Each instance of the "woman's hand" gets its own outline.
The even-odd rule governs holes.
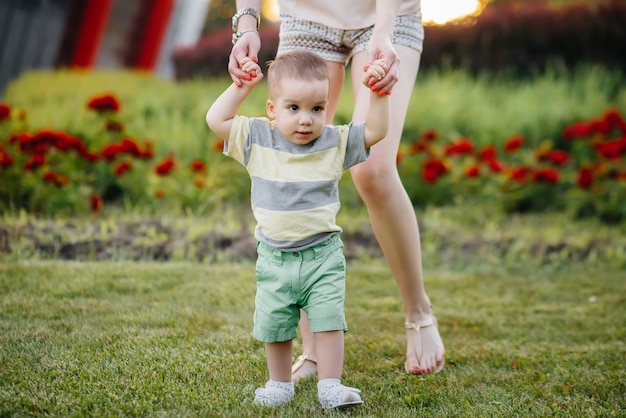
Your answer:
[[[246,59],[253,61],[256,64],[258,60],[257,56],[261,46],[259,34],[257,31],[249,31],[241,34],[232,49],[229,57],[228,70],[233,81],[236,86],[240,88],[244,81],[248,81],[257,76],[257,72],[248,72],[242,68]],[[261,73],[260,66],[258,70],[259,75]]]
[[[399,58],[396,52],[389,34],[381,33],[377,33],[375,29],[366,49],[368,56],[368,62],[373,63],[378,60],[382,60],[386,66],[384,76],[378,80],[376,77],[370,77],[366,84],[372,91],[376,91],[380,94],[391,94],[392,88],[398,80]]]

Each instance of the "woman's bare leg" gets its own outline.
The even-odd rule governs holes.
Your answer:
[[[373,231],[398,285],[402,298],[406,322],[413,323],[419,322],[427,318],[432,314],[430,301],[425,291],[423,279],[419,229],[413,206],[401,182],[396,165],[396,158],[407,111],[419,66],[420,54],[415,50],[401,46],[395,46],[400,59],[399,81],[394,87],[391,97],[389,131],[387,137],[372,148],[369,160],[352,168],[351,172],[353,181],[361,197],[366,204]],[[436,326],[421,329],[423,354],[418,363],[415,351],[415,338],[409,338],[407,344],[407,369],[412,373],[424,373],[432,371],[443,361],[444,347]],[[361,84],[361,70],[367,62],[367,54],[363,52],[353,56],[352,66],[353,76],[353,89],[356,98],[353,121],[359,122],[365,119],[370,92]]]
[[[367,208],[374,233],[398,285],[402,297],[406,323],[417,323],[429,317],[432,313],[430,301],[425,291],[423,279],[419,229],[414,210],[397,172],[396,158],[408,107],[419,66],[420,54],[413,49],[396,46],[401,63],[399,78],[391,96],[390,130],[386,138],[373,147],[369,160],[352,168],[351,172],[354,183]],[[444,351],[443,343],[436,327],[421,328],[423,354],[421,359],[417,360],[414,338],[407,338],[406,366],[410,373],[426,373],[432,371],[443,361]],[[355,108],[353,118],[355,122],[363,121],[368,106],[369,92],[361,83],[361,70],[367,62],[367,54],[363,52],[354,56],[352,61],[353,87],[355,94]],[[337,63],[329,63],[331,67],[331,94],[327,122],[331,123],[336,109],[344,78],[344,66]],[[303,314],[300,324],[304,354],[316,359],[314,335],[309,331],[307,316]],[[415,331],[409,330],[411,337]]]

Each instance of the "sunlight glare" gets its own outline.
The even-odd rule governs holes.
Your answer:
[[[262,5],[262,14],[264,18],[270,21],[275,22],[279,21],[279,9],[278,4],[276,0],[272,0],[270,1],[264,1]]]
[[[421,4],[422,6],[423,21],[427,24],[443,24],[465,16],[479,14],[482,10],[483,6],[480,0],[422,0]]]
[[[421,0],[423,20],[425,24],[443,24],[467,16],[477,16],[483,9],[487,0]],[[279,8],[276,0],[272,0],[263,2],[262,10],[262,14],[265,19],[275,22],[279,20]]]

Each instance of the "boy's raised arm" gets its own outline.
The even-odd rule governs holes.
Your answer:
[[[243,83],[238,87],[233,83],[216,99],[209,109],[206,115],[206,121],[209,128],[220,137],[227,140],[229,136],[233,120],[240,106],[252,90],[252,88],[262,80],[263,76],[259,66],[251,60],[246,69],[249,74],[255,74],[250,79]]]
[[[368,112],[365,121],[365,147],[369,148],[384,138],[387,134],[389,123],[389,98],[387,93],[381,94],[377,91],[370,91],[370,100]],[[362,82],[369,88],[368,81],[373,77],[380,80],[385,74],[386,67],[382,60],[378,60],[365,69],[365,74]]]

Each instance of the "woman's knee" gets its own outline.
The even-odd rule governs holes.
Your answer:
[[[351,172],[352,179],[362,198],[366,201],[374,199],[383,199],[387,193],[396,188],[396,183],[400,180],[395,166],[391,165],[375,164],[370,164],[369,160],[367,163],[361,164],[355,167]]]

